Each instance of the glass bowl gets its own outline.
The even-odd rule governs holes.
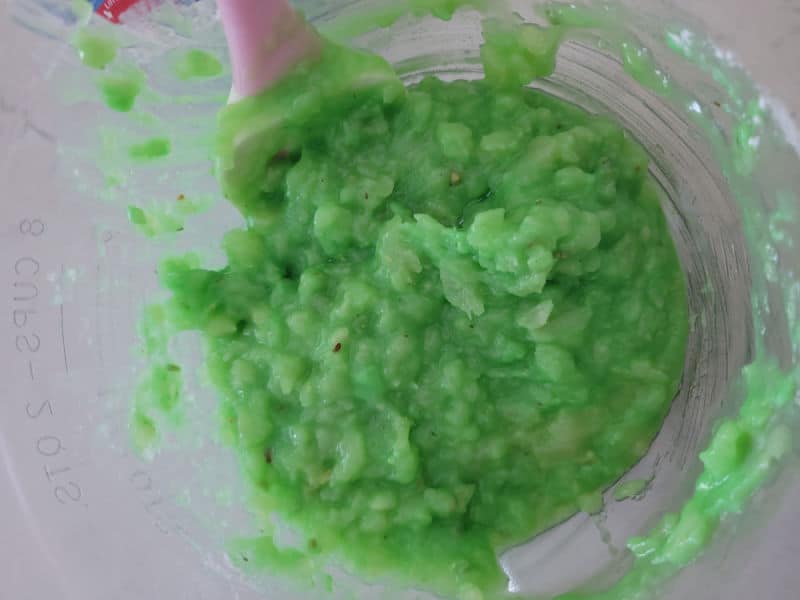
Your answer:
[[[214,441],[214,394],[200,383],[191,388],[191,420],[168,437],[158,455],[144,458],[132,451],[128,431],[131,396],[141,367],[135,328],[144,305],[160,295],[153,267],[165,252],[201,247],[211,261],[223,259],[214,241],[242,219],[219,198],[212,170],[213,118],[231,86],[229,77],[179,86],[165,71],[177,48],[203,47],[224,59],[226,52],[213,1],[166,3],[152,13],[137,12],[116,30],[125,59],[146,71],[150,88],[133,118],[107,112],[69,40],[89,17],[81,6],[50,0],[9,0],[0,11],[0,36],[7,50],[0,58],[0,171],[4,200],[0,205],[1,243],[6,278],[0,446],[0,516],[6,541],[0,551],[9,597],[137,600],[145,598],[426,598],[422,591],[393,589],[339,574],[333,593],[310,590],[269,575],[245,576],[231,567],[224,550],[224,540],[251,527],[233,457]],[[773,394],[776,383],[797,381],[800,346],[800,201],[800,136],[794,121],[800,102],[800,77],[794,60],[800,47],[800,11],[784,2],[672,2],[653,0],[608,5],[588,3],[589,22],[573,30],[559,53],[556,74],[533,85],[594,112],[614,115],[646,148],[688,280],[691,320],[689,348],[681,390],[651,450],[622,480],[647,479],[646,493],[618,503],[609,490],[604,511],[596,516],[579,514],[501,557],[513,593],[546,598],[579,587],[598,591],[612,585],[634,562],[626,541],[653,528],[665,513],[681,510],[703,469],[698,454],[708,445],[721,418],[733,418],[753,393]],[[646,597],[795,599],[800,577],[794,563],[800,531],[793,509],[800,497],[794,450],[783,453],[741,515],[725,515],[705,554]],[[401,17],[389,28],[372,28],[379,2],[309,1],[297,3],[324,32],[386,56],[410,85],[429,73],[444,78],[479,78],[480,15],[467,10],[449,20]],[[154,201],[189,189],[207,198],[202,213],[189,218],[182,238],[146,240],[127,223],[127,204]],[[127,167],[117,159],[126,139],[153,129],[167,131],[177,147],[168,167]],[[774,411],[768,431],[798,432],[794,405]],[[510,3],[527,21],[562,14],[529,3]],[[178,339],[178,353],[200,364],[196,337]],[[761,379],[741,377],[747,364]]]

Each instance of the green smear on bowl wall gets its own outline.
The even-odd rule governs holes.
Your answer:
[[[127,212],[129,222],[141,233],[148,237],[155,237],[184,231],[187,218],[201,212],[209,207],[212,203],[211,199],[207,198],[190,199],[181,193],[176,197],[168,201],[155,201],[146,206],[130,205]]]
[[[99,81],[98,85],[103,98],[107,106],[113,110],[120,112],[129,112],[133,109],[136,99],[143,90],[145,79],[144,74],[136,68],[122,68],[113,73],[103,76]]]
[[[200,49],[192,49],[181,53],[175,60],[173,64],[173,71],[178,78],[182,80],[199,79],[206,79],[216,77],[222,74],[224,70],[222,63],[213,55]]]
[[[711,541],[725,517],[742,512],[753,495],[775,471],[775,467],[792,450],[792,432],[787,422],[788,410],[797,394],[798,367],[781,368],[765,347],[763,336],[758,335],[755,344],[755,356],[738,377],[743,400],[738,413],[717,423],[707,447],[699,456],[704,470],[694,485],[694,493],[679,511],[665,515],[654,529],[627,542],[635,558],[634,566],[613,586],[603,593],[572,593],[559,596],[559,600],[642,600],[650,598],[659,585],[698,557]],[[791,299],[797,284],[790,275],[782,280],[771,269],[769,254],[782,239],[780,230],[776,231],[756,212],[754,198],[762,193],[752,176],[760,158],[758,136],[775,135],[768,131],[765,106],[758,99],[758,92],[740,69],[724,63],[719,50],[707,41],[686,30],[665,32],[666,44],[688,62],[708,74],[725,92],[725,110],[733,121],[734,140],[731,145],[723,138],[717,125],[689,91],[676,86],[654,61],[648,50],[621,34],[613,8],[587,9],[572,4],[550,3],[544,11],[553,24],[578,30],[588,28],[599,30],[607,37],[606,46],[620,53],[625,71],[641,85],[685,108],[686,113],[708,142],[742,214],[744,231],[755,269],[765,269],[762,277],[754,278],[752,293],[754,329],[760,332],[770,309],[764,308],[770,300],[766,288],[766,280],[778,288],[790,327],[796,322],[796,310],[792,310]],[[797,348],[799,329],[791,332],[793,348]],[[780,203],[776,215],[791,220],[781,208],[786,203]]]
[[[618,501],[622,501],[633,497],[638,496],[644,492],[648,484],[648,480],[644,479],[636,479],[632,480],[626,481],[615,486],[613,493],[614,500]]]
[[[73,42],[78,52],[81,61],[87,66],[98,70],[103,69],[114,61],[116,57],[118,48],[118,44],[113,38],[93,33],[83,29],[78,32],[75,37]]]
[[[171,144],[170,140],[166,138],[156,137],[137,144],[132,145],[129,149],[129,156],[134,159],[139,160],[151,160],[165,157],[169,155],[171,151]]]

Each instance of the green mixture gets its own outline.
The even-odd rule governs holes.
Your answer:
[[[407,89],[383,59],[328,44],[319,60],[301,67],[265,94],[222,109],[218,152],[225,194],[247,219],[247,226],[224,236],[227,267],[209,271],[192,256],[165,260],[158,272],[172,299],[152,313],[145,339],[158,346],[163,320],[173,330],[200,330],[205,338],[208,375],[220,393],[226,440],[235,448],[265,523],[274,512],[303,536],[302,545],[279,549],[270,534],[237,543],[234,559],[257,565],[300,567],[331,556],[364,577],[386,576],[468,599],[500,594],[506,582],[495,555],[578,512],[598,506],[599,496],[647,451],[678,388],[687,336],[687,305],[683,276],[648,169],[647,155],[618,125],[521,85],[552,71],[559,30],[520,26],[511,45],[501,24],[489,24],[483,57],[487,80],[444,82],[430,77]],[[154,434],[154,410],[172,410],[181,387],[177,365],[157,365],[137,401],[135,421],[140,442]]]

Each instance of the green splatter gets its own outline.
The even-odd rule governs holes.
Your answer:
[[[580,511],[589,514],[596,514],[602,511],[604,505],[603,500],[602,490],[596,490],[598,491],[583,494],[578,497],[578,507]]]
[[[174,421],[180,411],[181,406],[179,401],[182,385],[181,369],[173,363],[166,363],[153,366],[150,370],[148,376],[139,385],[136,395],[136,403],[138,414],[146,415],[150,414],[169,415]]]
[[[139,160],[151,160],[161,158],[169,155],[171,151],[171,143],[168,138],[156,137],[147,140],[141,143],[133,145],[129,148],[129,156],[134,159]]]
[[[146,357],[158,362],[169,362],[168,356],[168,348],[169,338],[171,330],[163,306],[156,304],[146,306],[143,317],[139,325],[139,334],[142,341],[142,351]]]
[[[185,52],[174,61],[173,66],[173,71],[178,78],[183,80],[213,78],[219,76],[223,71],[223,65],[215,56],[207,52],[197,49],[193,49]]]
[[[145,213],[141,208],[134,206],[128,206],[128,216],[129,220],[133,225],[138,226],[144,226],[147,222],[147,217]]]
[[[649,482],[645,479],[635,479],[619,483],[614,489],[613,496],[615,501],[620,501],[640,495],[646,488]]]
[[[155,304],[146,307],[139,325],[139,335],[143,342],[141,349],[150,366],[137,385],[134,395],[133,410],[131,422],[131,433],[133,445],[138,451],[146,454],[155,450],[160,438],[161,421],[166,421],[172,427],[179,425],[183,419],[183,409],[180,402],[183,385],[182,369],[169,357],[168,343],[171,329],[163,306]]]
[[[108,65],[113,62],[117,54],[118,44],[114,39],[90,32],[82,28],[75,36],[73,42],[77,50],[81,61],[87,66],[96,69],[103,69]]]
[[[669,77],[663,70],[658,67],[649,49],[631,41],[623,41],[619,48],[625,72],[644,87],[658,93],[664,93],[670,91],[671,83]]]
[[[127,68],[101,78],[99,82],[99,88],[107,106],[113,110],[120,112],[128,112],[132,110],[136,99],[143,89],[145,80],[144,74],[140,70],[133,68]]]
[[[624,17],[616,6],[603,4],[595,7],[586,7],[573,4],[563,4],[558,2],[544,4],[539,10],[552,26],[562,27],[573,32],[582,29],[603,29],[603,40],[597,44],[603,49],[617,54],[621,59],[624,71],[643,87],[660,94],[664,94],[672,91],[670,78],[657,64],[650,50],[643,45],[624,29],[625,23]]]
[[[496,87],[505,88],[528,84],[535,79],[546,77],[554,73],[556,55],[563,33],[559,27],[544,28],[537,25],[525,23],[510,23],[497,19],[491,19],[484,22],[484,34],[485,44],[481,46],[480,54],[484,67],[486,80]]]
[[[322,586],[325,592],[329,593],[333,593],[334,585],[333,578],[327,574],[323,574],[321,578],[322,582]]]
[[[131,422],[131,434],[133,446],[138,451],[144,453],[156,447],[159,439],[158,430],[154,421],[142,411],[134,410]]]
[[[92,4],[83,0],[72,0],[71,5],[71,9],[77,20],[85,23],[89,20],[92,14]]]
[[[104,183],[106,188],[110,189],[122,186],[125,180],[122,176],[114,174],[107,174],[104,178]]]
[[[242,571],[258,573],[267,569],[287,574],[293,574],[304,577],[312,577],[313,569],[309,564],[309,559],[306,553],[293,548],[278,548],[269,534],[256,538],[238,538],[230,540],[226,545],[227,552],[232,562]]]
[[[154,202],[145,208],[133,204],[128,207],[128,220],[138,230],[149,238],[164,234],[183,231],[186,218],[203,210],[211,205],[211,200],[207,198],[192,200],[186,198],[184,194],[178,194],[174,200]]]

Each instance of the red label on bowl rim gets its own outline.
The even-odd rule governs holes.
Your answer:
[[[151,6],[151,0],[94,0],[94,6],[95,12],[114,23],[119,23],[121,15],[133,6],[140,3],[149,10]]]

